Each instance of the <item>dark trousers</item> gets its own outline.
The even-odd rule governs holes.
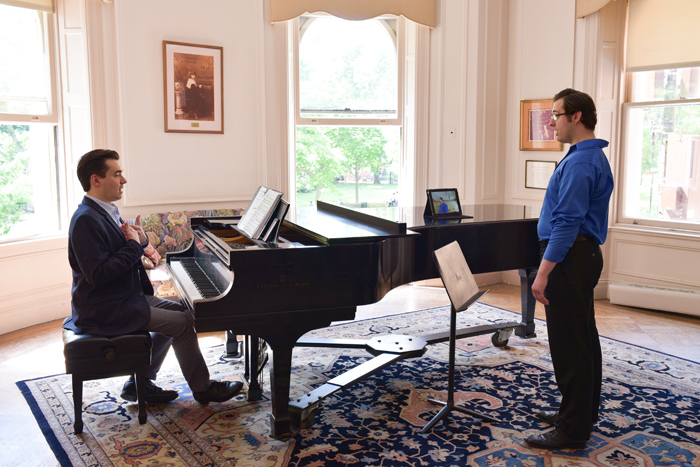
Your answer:
[[[571,438],[582,440],[588,439],[598,418],[601,391],[602,373],[602,356],[598,332],[595,321],[594,300],[594,289],[601,275],[603,264],[601,248],[591,240],[575,242],[562,262],[558,263],[549,275],[545,295],[550,302],[545,308],[551,356],[557,383],[562,396],[556,428]]]
[[[153,342],[151,363],[146,370],[146,377],[154,381],[172,343],[177,360],[188,385],[192,391],[204,391],[208,389],[210,381],[209,372],[199,347],[197,336],[193,325],[194,319],[190,311],[185,309],[180,303],[152,296],[147,296],[148,301],[151,308],[151,318],[142,330],[151,332]]]

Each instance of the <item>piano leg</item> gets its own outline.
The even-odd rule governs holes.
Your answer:
[[[521,293],[522,321],[519,326],[515,330],[515,334],[520,337],[525,338],[536,338],[534,318],[536,301],[532,292],[532,288],[538,269],[536,268],[529,268],[527,269],[519,269],[519,273],[521,282]]]
[[[259,383],[258,378],[259,354],[258,350],[259,342],[259,338],[254,335],[245,335],[245,370],[244,377],[248,383],[248,390],[247,401],[260,401],[263,397],[263,390]]]
[[[267,342],[272,352],[272,364],[269,370],[271,391],[271,413],[270,418],[271,436],[276,439],[288,439],[301,429],[300,423],[293,424],[290,415],[290,397],[292,358],[292,352],[299,338],[310,330],[328,326],[334,321],[354,319],[356,307],[339,309],[318,310],[313,314],[293,315],[279,321],[278,325],[284,332],[269,333],[262,336]]]
[[[277,340],[268,340],[268,344],[272,350],[272,363],[270,369],[271,403],[272,412],[270,415],[271,437],[276,439],[285,440],[291,438],[295,433],[299,431],[300,427],[293,427],[291,421],[289,413],[289,395],[291,383],[292,351],[298,336],[294,335],[291,339]]]

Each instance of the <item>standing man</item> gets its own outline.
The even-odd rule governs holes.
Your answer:
[[[546,317],[551,356],[557,383],[562,396],[559,411],[541,411],[537,415],[540,419],[556,426],[552,431],[528,436],[524,440],[531,446],[547,449],[584,448],[597,421],[601,390],[602,372],[602,355],[594,314],[594,290],[604,266],[600,246],[605,242],[607,234],[609,201],[613,187],[613,175],[603,150],[609,142],[595,138],[594,132],[597,121],[595,104],[588,94],[570,89],[566,89],[555,95],[550,124],[554,129],[559,142],[571,144],[568,152],[555,170],[549,182],[538,224],[542,261],[532,287],[534,297],[545,306]]]
[[[69,260],[73,275],[72,296],[72,315],[63,326],[75,332],[112,336],[141,330],[156,333],[153,338],[152,361],[147,370],[146,403],[166,403],[178,397],[178,392],[171,390],[164,390],[153,383],[171,344],[184,376],[197,401],[204,404],[229,400],[241,391],[242,382],[212,381],[199,347],[192,314],[178,303],[152,296],[154,292],[141,261],[144,249],[149,242],[141,226],[133,226],[123,222],[113,202],[122,198],[123,185],[127,183],[119,163],[117,151],[98,149],[84,154],[78,162],[77,175],[86,195],[71,219],[69,230]],[[130,379],[125,384],[120,397],[134,403],[137,398],[134,380]]]
[[[439,201],[440,201],[438,213],[441,214],[446,214],[450,211],[448,211],[448,207],[443,198],[441,197],[440,196]]]

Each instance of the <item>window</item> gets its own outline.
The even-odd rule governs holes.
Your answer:
[[[57,154],[56,150],[58,117],[56,93],[53,14],[42,11],[0,4],[0,112],[0,242],[49,233],[59,230],[59,196]]]
[[[397,204],[399,185],[399,166],[401,142],[402,97],[400,22],[396,18],[350,21],[328,16],[301,16],[299,20],[299,39],[297,44],[295,120],[296,126],[296,158],[295,163],[296,204],[301,205],[313,204],[317,200],[352,206],[387,206]]]
[[[630,73],[630,95],[625,108],[625,154],[622,187],[623,204],[622,217],[623,222],[653,226],[700,230],[700,67],[694,67]]]

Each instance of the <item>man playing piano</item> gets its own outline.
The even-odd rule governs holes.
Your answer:
[[[542,260],[532,287],[533,296],[545,306],[551,357],[557,384],[562,396],[559,411],[541,411],[536,416],[556,427],[551,431],[525,437],[529,445],[547,449],[584,448],[597,421],[600,402],[602,375],[602,357],[594,310],[594,289],[601,275],[603,260],[600,245],[606,241],[608,224],[608,207],[613,185],[611,169],[603,150],[609,142],[595,138],[594,130],[597,122],[596,106],[588,94],[566,88],[554,97],[550,126],[554,128],[558,142],[571,144],[569,151],[554,171],[547,188],[538,224]]]
[[[140,225],[133,226],[123,222],[113,202],[121,199],[123,187],[126,182],[119,163],[119,156],[116,151],[97,149],[84,154],[78,162],[77,175],[86,195],[71,219],[69,230],[69,261],[73,274],[72,297],[72,315],[64,326],[74,332],[113,336],[141,330],[153,333],[152,361],[147,370],[146,403],[165,403],[179,397],[175,390],[164,390],[153,383],[171,344],[181,369],[195,400],[204,404],[229,400],[242,390],[242,382],[210,381],[209,373],[199,347],[192,314],[178,303],[153,296],[153,290],[141,262],[141,257],[148,240]],[[120,397],[133,403],[137,398],[134,380],[130,379],[125,384]]]

